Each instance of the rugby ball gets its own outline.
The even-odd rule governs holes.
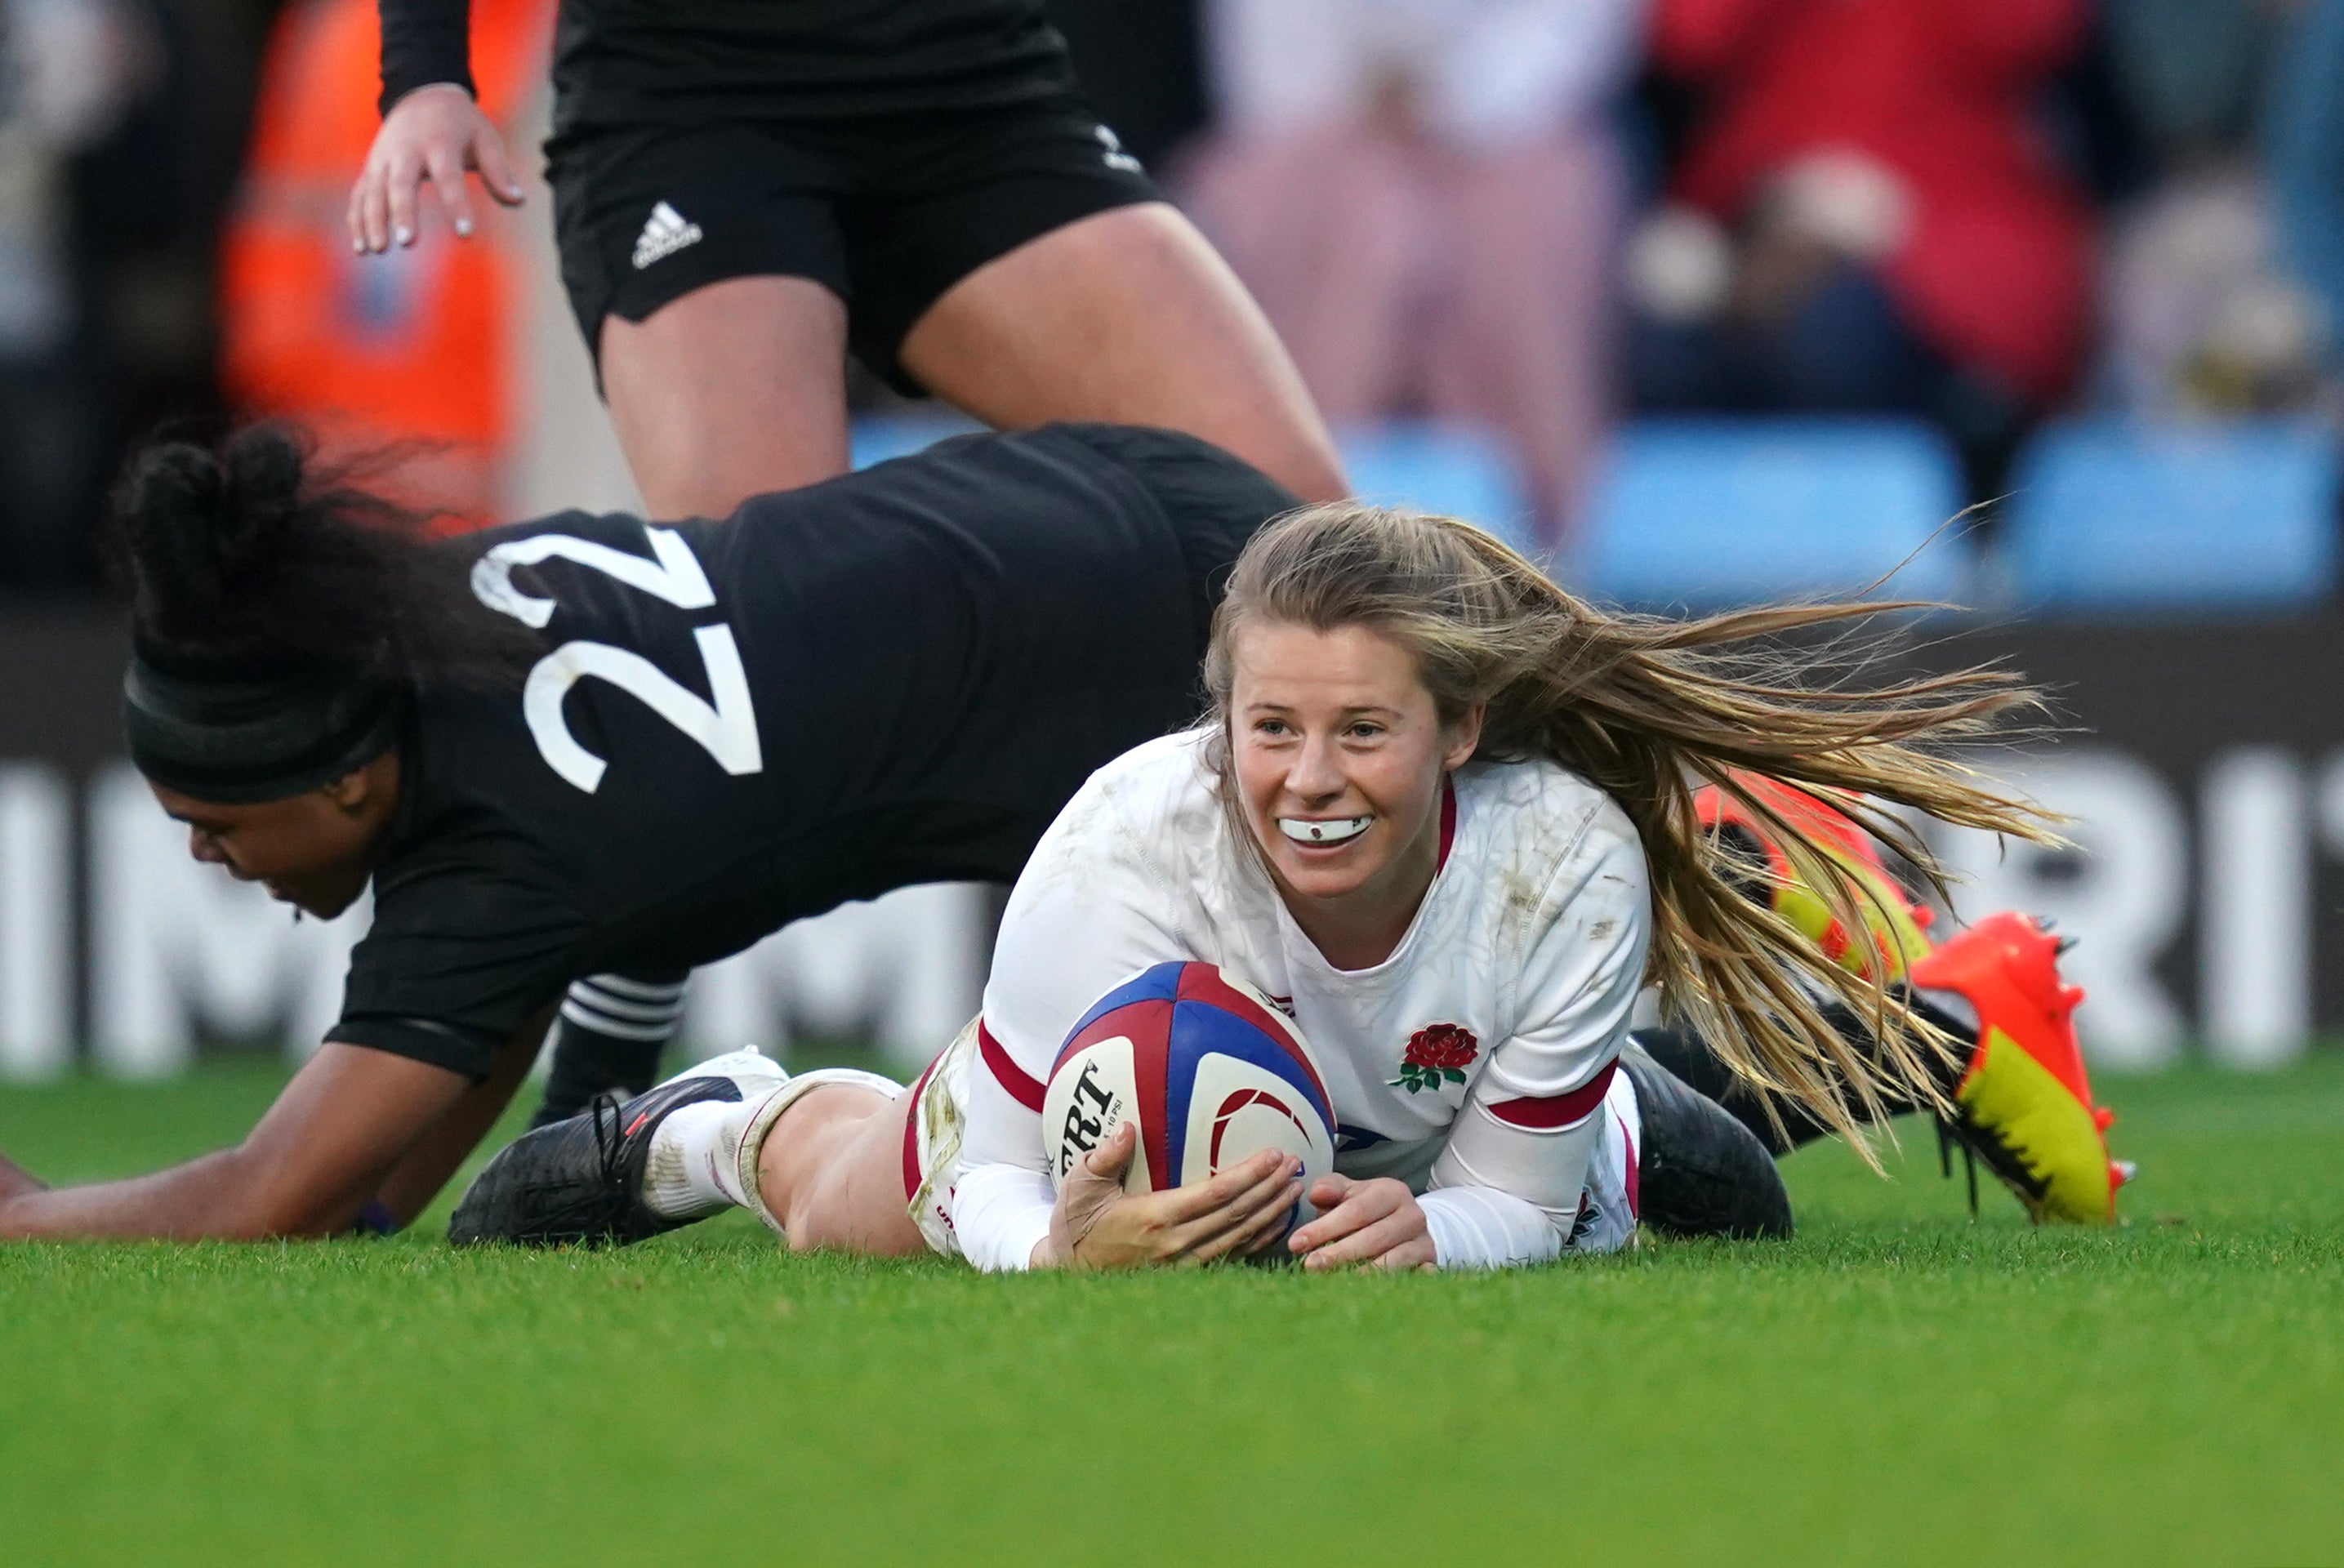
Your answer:
[[[1333,1170],[1333,1110],[1321,1076],[1296,1025],[1258,991],[1207,963],[1171,961],[1155,966],[1101,997],[1072,1031],[1055,1061],[1043,1102],[1044,1135],[1055,1181],[1127,1119],[1138,1124],[1137,1148],[1124,1185],[1134,1194],[1167,1189],[1205,1179],[1266,1148],[1279,1148],[1303,1161],[1305,1183]]]

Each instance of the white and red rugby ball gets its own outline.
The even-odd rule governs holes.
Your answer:
[[[1201,1180],[1265,1148],[1278,1148],[1302,1160],[1305,1184],[1333,1170],[1333,1111],[1320,1073],[1296,1025],[1258,991],[1207,963],[1172,961],[1157,965],[1117,987],[1094,1006],[1069,1036],[1054,1064],[1043,1103],[1043,1129],[1055,1182],[1127,1119],[1138,1123],[1137,1149],[1124,1182],[1137,1195]]]

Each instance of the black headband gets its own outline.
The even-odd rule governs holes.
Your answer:
[[[309,674],[272,681],[201,679],[167,674],[135,655],[124,681],[125,732],[134,763],[149,780],[198,800],[234,804],[291,797],[346,775],[395,744],[407,703],[397,683],[341,675]]]

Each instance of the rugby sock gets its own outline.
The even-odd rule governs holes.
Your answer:
[[[596,1096],[609,1092],[629,1098],[648,1089],[657,1080],[661,1057],[676,1032],[684,1004],[686,981],[649,981],[619,975],[601,975],[574,982],[570,987],[552,1034],[552,1067],[542,1102],[530,1125],[539,1128],[581,1113]]]
[[[654,1132],[644,1177],[643,1200],[653,1213],[668,1219],[694,1219],[731,1207],[754,1207],[740,1183],[738,1152],[742,1138],[757,1109],[774,1090],[747,1101],[704,1101],[682,1107],[666,1116]]]

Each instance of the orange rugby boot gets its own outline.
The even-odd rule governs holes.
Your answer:
[[[1950,1132],[2009,1186],[2036,1220],[2112,1223],[2115,1189],[2132,1175],[2130,1164],[2110,1160],[2103,1136],[2114,1114],[2095,1107],[2071,1017],[2084,992],[2063,985],[2056,965],[2062,945],[2037,923],[2018,914],[1995,914],[1934,948],[1927,935],[1934,912],[1917,904],[1888,869],[1874,839],[1852,818],[1824,802],[1769,780],[1744,774],[1738,781],[1804,831],[1868,892],[1861,903],[1866,933],[1856,940],[1796,873],[1783,851],[1755,816],[1710,785],[1694,796],[1701,823],[1730,845],[1749,873],[1748,891],[1811,936],[1827,957],[1859,975],[1917,987],[1914,1007],[1970,1049],[1940,1081],[1958,1114]]]
[[[2113,1224],[2116,1189],[2132,1174],[2130,1166],[2110,1159],[2104,1137],[2114,1113],[2096,1107],[2071,1017],[2084,991],[2063,984],[2056,965],[2061,944],[2028,916],[2007,912],[1992,916],[1957,934],[1910,966],[1909,981],[1936,1002],[1957,996],[1975,1016],[1974,1047],[1948,1092],[1958,1112],[1952,1132],[2009,1187],[2036,1221]]]
[[[1694,795],[1699,823],[1733,850],[1751,874],[1750,893],[1814,940],[1826,957],[1856,974],[1894,983],[1904,978],[1909,966],[1927,955],[1933,912],[1916,902],[1888,869],[1874,839],[1851,817],[1818,799],[1764,778],[1739,774],[1736,781],[1800,828],[1854,879],[1864,895],[1858,900],[1865,931],[1860,940],[1848,932],[1823,897],[1796,875],[1789,857],[1756,816],[1713,786],[1703,785]]]

